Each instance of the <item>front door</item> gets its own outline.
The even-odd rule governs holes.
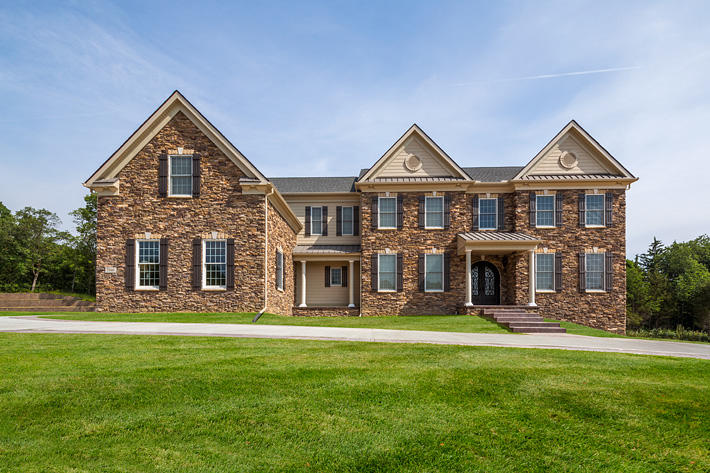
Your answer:
[[[472,287],[472,303],[475,305],[496,305],[500,304],[500,276],[496,267],[490,263],[483,260],[472,265],[471,269]]]

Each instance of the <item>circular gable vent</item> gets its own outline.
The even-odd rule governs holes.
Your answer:
[[[422,168],[422,160],[415,155],[409,155],[404,161],[405,168],[411,172],[415,172]]]
[[[565,151],[560,155],[559,161],[561,166],[567,169],[571,169],[576,166],[578,162],[577,157],[573,153]]]

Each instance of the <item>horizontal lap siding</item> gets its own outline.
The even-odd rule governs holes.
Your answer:
[[[360,243],[360,236],[337,236],[336,216],[336,206],[359,206],[359,194],[350,198],[344,197],[339,198],[327,197],[306,200],[287,196],[286,200],[289,205],[301,223],[305,226],[305,210],[306,206],[328,206],[328,217],[327,221],[328,229],[328,236],[305,236],[305,228],[300,231],[297,237],[297,244],[302,245],[321,245],[325,244],[332,245],[356,245]]]
[[[349,287],[325,287],[325,265],[332,268],[347,267],[349,263],[346,261],[333,261],[331,262],[307,262],[306,293],[306,302],[308,306],[344,306],[348,305],[349,299]],[[354,282],[348,276],[348,285],[354,283],[355,304],[358,305],[359,285],[359,263],[355,262],[354,274]],[[296,294],[300,297],[301,267],[301,263],[296,261],[295,265],[296,281],[297,290]]]

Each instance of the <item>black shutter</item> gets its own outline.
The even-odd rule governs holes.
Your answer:
[[[579,291],[583,294],[586,290],[586,279],[585,264],[586,258],[584,252],[578,254],[579,272]]]
[[[479,198],[476,194],[472,199],[472,231],[479,231]]]
[[[611,292],[613,285],[613,255],[611,252],[607,252],[605,256],[606,257],[605,266],[605,289],[607,292]]]
[[[125,288],[128,290],[135,290],[135,262],[136,258],[135,245],[135,239],[127,239],[126,242],[125,269],[124,278],[125,276]]]
[[[504,209],[504,198],[503,196],[499,196],[497,202],[497,212],[498,216],[497,219],[498,221],[497,230],[502,231],[504,230],[504,218],[505,214]]]
[[[325,266],[325,287],[330,287],[330,266]]]
[[[584,228],[585,224],[585,194],[583,193],[579,193],[578,196],[578,206],[579,226]]]
[[[166,152],[162,152],[159,157],[158,189],[159,197],[167,197],[168,185],[168,156]]]
[[[342,287],[347,287],[348,285],[348,266],[342,266],[341,271],[341,279]]]
[[[232,237],[227,240],[227,269],[226,286],[228,290],[233,290],[235,285],[234,271],[235,269],[235,241]]]
[[[282,282],[283,272],[282,274],[283,254],[278,250],[275,255],[276,260],[275,262],[276,272],[275,285],[277,289],[282,288]]]
[[[563,287],[562,278],[562,252],[555,252],[554,281],[554,287],[556,292],[561,292]]]
[[[450,215],[451,197],[448,193],[444,195],[444,227],[445,229],[449,229],[450,225]]]
[[[322,230],[321,235],[323,236],[327,236],[328,234],[328,207],[323,205],[322,210]]]
[[[354,206],[353,209],[353,234],[354,236],[358,236],[359,234],[360,220],[360,207],[358,206]]]
[[[397,199],[397,229],[401,230],[403,227],[403,196],[398,194]]]
[[[194,153],[192,160],[192,197],[200,197],[201,170],[201,157],[199,153]]]
[[[536,227],[536,194],[533,190],[529,194],[529,223],[530,227]]]
[[[425,254],[418,254],[418,288],[419,292],[424,292],[425,286]]]
[[[163,291],[167,290],[168,262],[168,238],[160,238],[159,255],[159,290]]]
[[[555,227],[561,227],[563,222],[563,191],[557,191],[555,198]]]
[[[425,227],[425,196],[421,195],[418,198],[419,203],[418,212],[418,225],[419,229],[424,229]]]
[[[605,196],[605,223],[607,227],[613,226],[613,208],[614,194],[608,191]]]
[[[377,229],[378,227],[378,197],[374,196],[372,199],[371,225],[372,230],[373,229]]]
[[[306,205],[305,210],[305,236],[310,236],[311,234],[311,207]]]
[[[444,291],[446,292],[450,291],[450,254],[445,252],[443,256],[444,260],[443,268],[444,274],[443,273],[444,282]]]
[[[336,236],[342,236],[342,206],[336,206]]]
[[[192,249],[192,290],[201,290],[201,271],[202,247],[201,239],[197,238],[193,240]]]
[[[371,289],[374,293],[378,291],[378,254],[371,254]]]
[[[397,288],[397,292],[402,292],[403,288],[403,256],[400,252],[396,257],[397,269],[397,282],[396,280]]]

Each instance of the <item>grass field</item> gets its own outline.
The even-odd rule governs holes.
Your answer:
[[[400,471],[411,472],[464,471],[545,472],[558,471],[669,472],[710,470],[710,362],[698,360],[566,351],[359,343],[178,337],[89,335],[0,334],[0,471],[142,472],[301,471]]]

